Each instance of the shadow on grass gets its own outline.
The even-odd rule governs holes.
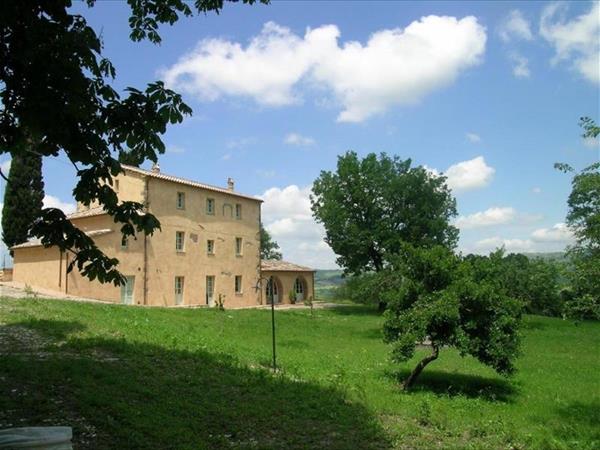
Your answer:
[[[522,330],[544,330],[548,328],[551,324],[546,320],[548,318],[542,316],[527,315],[521,324]]]
[[[543,424],[545,431],[544,437],[540,441],[536,443],[539,448],[567,448],[571,450],[579,450],[596,449],[600,448],[600,401],[596,399],[588,402],[578,401],[568,403],[564,403],[554,410],[552,416],[545,419]],[[560,447],[556,445],[557,441],[561,443]]]
[[[465,396],[471,398],[477,398],[493,402],[512,402],[517,392],[509,380],[501,378],[491,378],[468,374],[450,373],[442,371],[430,370],[426,368],[417,379],[415,383],[411,388],[410,392],[429,391],[440,395],[455,396]],[[410,370],[406,369],[396,371],[385,374],[399,384],[403,382],[410,374]]]
[[[15,325],[34,330],[49,337],[57,339],[64,339],[70,334],[87,329],[84,325],[78,322],[57,320],[52,320],[31,318]]]
[[[253,370],[239,364],[231,357],[212,354],[202,350],[191,351],[117,339],[69,336],[52,358],[40,359],[6,355],[0,357],[2,384],[0,388],[0,426],[53,425],[69,425],[74,427],[75,448],[113,449],[117,448],[204,449],[236,448],[371,449],[389,448],[389,443],[373,415],[360,404],[347,402],[343,394],[336,390],[309,383],[294,382],[280,375],[273,375],[265,370]],[[27,321],[17,325],[28,327],[52,337],[81,329],[79,322]],[[112,355],[112,359],[98,359],[92,356],[99,353]],[[75,349],[78,358],[71,357]]]
[[[382,313],[378,310],[376,306],[369,305],[351,304],[339,304],[334,307],[327,308],[326,310],[339,315],[345,316],[349,315],[356,316],[382,316]]]

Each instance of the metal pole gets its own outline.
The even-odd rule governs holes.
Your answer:
[[[272,339],[273,361],[273,371],[276,371],[277,368],[276,363],[276,348],[275,325],[275,316],[274,299],[273,284],[273,280],[272,275],[269,279],[270,287],[270,294],[272,318]]]

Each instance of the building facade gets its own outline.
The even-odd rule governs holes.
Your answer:
[[[31,241],[14,247],[14,281],[78,296],[128,304],[163,306],[211,306],[222,302],[225,307],[242,307],[267,303],[270,278],[263,276],[260,255],[260,241],[261,199],[235,192],[233,181],[229,179],[227,188],[216,187],[164,174],[157,169],[150,171],[124,165],[124,173],[115,177],[113,187],[121,201],[135,201],[144,204],[147,211],[155,215],[161,223],[161,229],[150,236],[139,235],[134,238],[123,239],[118,225],[100,207],[79,205],[76,212],[69,216],[74,225],[87,233],[104,253],[119,260],[119,270],[126,278],[126,283],[120,286],[90,281],[74,270],[67,274],[70,253],[62,253],[56,247],[45,248],[37,242]],[[279,276],[277,280],[293,278],[293,284],[289,286],[279,281],[281,290],[296,289],[299,297],[314,297],[313,272],[306,267],[285,277]],[[281,303],[290,303],[291,295],[276,299]]]

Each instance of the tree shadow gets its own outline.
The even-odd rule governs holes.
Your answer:
[[[191,351],[104,337],[84,338],[71,335],[49,359],[24,358],[20,355],[0,355],[2,383],[0,387],[0,426],[68,425],[74,427],[74,447],[84,449],[144,448],[181,449],[259,448],[346,449],[350,448],[385,449],[391,446],[375,416],[361,404],[351,402],[338,390],[312,383],[293,381],[280,374],[271,374],[268,370],[247,368],[228,355],[213,354],[201,349]],[[16,325],[35,328],[41,333],[56,336],[60,330],[65,333],[83,328],[78,322],[65,323],[48,321],[24,321]],[[114,358],[98,359],[93,356],[100,353]]]
[[[380,341],[384,340],[383,339],[383,332],[381,327],[375,327],[373,328],[368,329],[364,330],[361,330],[358,334],[363,337],[368,339],[372,339]]]
[[[570,448],[597,448],[600,444],[600,400],[596,399],[589,402],[584,402],[578,401],[559,407],[556,411],[558,420],[554,420],[546,424],[551,434],[566,442]]]
[[[537,316],[529,315],[526,319],[521,322],[521,326],[522,330],[543,330],[547,329],[550,325],[549,321],[544,321],[542,316]]]
[[[15,324],[15,326],[19,326],[34,330],[48,337],[59,339],[64,339],[69,335],[73,333],[82,331],[86,329],[86,326],[78,322],[70,321],[30,318],[26,320]]]
[[[341,316],[382,316],[382,313],[374,306],[370,305],[348,304],[340,304],[333,307],[329,307],[325,309],[325,310]]]
[[[411,392],[432,392],[439,395],[450,396],[465,396],[471,398],[477,398],[492,402],[498,402],[509,403],[513,401],[517,391],[515,387],[507,380],[502,378],[492,378],[469,374],[451,373],[440,371],[425,369],[410,389]],[[411,371],[408,369],[402,369],[385,374],[399,384],[407,378]]]

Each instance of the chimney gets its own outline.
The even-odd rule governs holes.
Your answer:
[[[151,172],[156,173],[160,173],[160,165],[158,163],[154,163],[151,169]]]
[[[228,190],[233,191],[234,189],[234,181],[233,179],[229,177],[227,180],[227,186]]]

